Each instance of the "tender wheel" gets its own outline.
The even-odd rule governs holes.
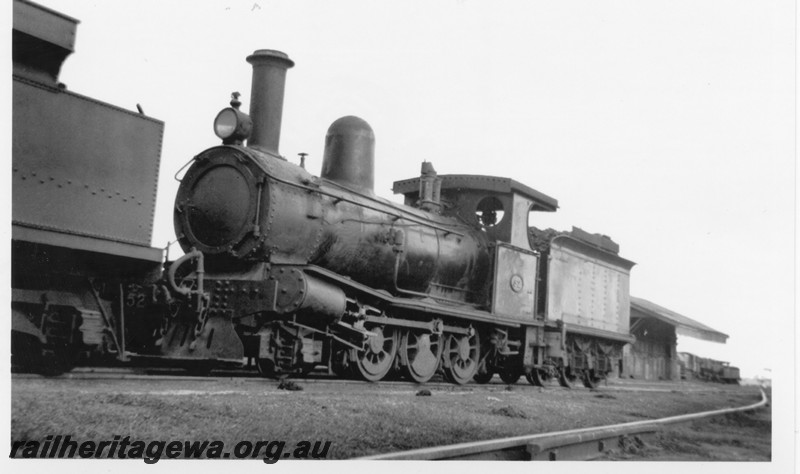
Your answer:
[[[369,337],[366,350],[362,351],[352,351],[351,358],[355,358],[355,364],[358,374],[367,381],[378,381],[388,374],[392,368],[398,349],[398,339],[396,329],[377,326],[367,329],[375,335]]]
[[[445,349],[443,357],[445,375],[451,382],[462,385],[470,381],[476,373],[479,365],[480,357],[480,345],[478,335],[476,331],[472,336],[462,335],[451,335],[446,338]]]
[[[545,385],[545,380],[550,377],[541,369],[534,368],[529,372],[525,374],[525,378],[530,384],[535,386],[542,387]]]
[[[503,382],[510,385],[516,383],[522,375],[522,371],[518,368],[514,367],[505,367],[499,371],[499,375]]]
[[[558,372],[558,376],[559,384],[563,387],[568,388],[572,388],[574,383],[577,379],[577,376],[573,372],[571,368],[565,368],[561,367]]]
[[[403,334],[400,345],[400,360],[403,373],[409,380],[419,383],[424,383],[430,380],[435,374],[439,364],[443,348],[441,341],[441,336],[434,334],[429,334],[411,330],[407,330]]]
[[[602,379],[596,376],[594,370],[585,370],[582,375],[583,385],[588,388],[596,388]]]

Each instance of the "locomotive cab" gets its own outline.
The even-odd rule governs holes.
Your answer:
[[[510,178],[476,175],[436,175],[431,163],[423,163],[421,177],[394,182],[393,191],[397,194],[404,194],[404,205],[436,210],[446,216],[455,218],[485,232],[490,241],[495,243],[493,255],[494,265],[491,304],[491,312],[497,316],[524,321],[536,320],[536,298],[538,255],[531,247],[528,236],[528,219],[530,211],[554,212],[558,207],[557,200]]]
[[[485,384],[496,371],[506,383],[512,383],[524,372],[531,383],[541,384],[540,370],[549,373],[545,366],[547,360],[563,360],[563,337],[548,338],[548,334],[558,328],[547,327],[544,315],[540,310],[539,273],[541,255],[530,245],[528,217],[531,211],[555,212],[558,207],[557,200],[510,178],[476,175],[437,175],[429,163],[423,163],[421,177],[395,182],[393,190],[397,194],[403,194],[405,205],[435,211],[463,222],[486,234],[491,244],[492,269],[489,310],[494,318],[515,321],[521,324],[521,331],[495,331],[485,352],[484,360],[475,376],[475,380]]]
[[[438,211],[447,216],[455,217],[484,231],[491,240],[505,243],[527,250],[532,250],[528,240],[528,217],[530,211],[555,212],[558,208],[557,200],[512,179],[481,175],[436,175],[431,163],[423,163],[421,177],[394,182],[393,190],[395,194],[404,194],[404,205],[430,210],[434,205]]]

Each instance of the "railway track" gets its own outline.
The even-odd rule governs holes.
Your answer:
[[[761,400],[757,403],[736,407],[695,413],[658,419],[571,430],[529,435],[419,449],[357,458],[361,460],[552,460],[586,460],[598,457],[608,450],[621,445],[625,439],[633,436],[646,437],[655,433],[669,425],[688,422],[732,413],[753,410],[765,406],[768,400],[765,392],[761,390]]]
[[[78,367],[67,373],[54,377],[45,377],[49,379],[84,380],[128,380],[177,381],[191,383],[213,380],[222,381],[234,378],[244,383],[262,384],[267,383],[280,383],[276,380],[264,378],[253,370],[239,369],[216,370],[208,375],[193,375],[181,369],[142,367]],[[385,380],[378,382],[368,382],[358,379],[344,379],[321,372],[313,372],[306,377],[286,379],[300,385],[349,385],[383,386],[414,389],[427,389],[445,391],[481,389],[489,391],[504,390],[539,391],[590,390],[582,386],[576,386],[571,389],[564,388],[555,383],[542,387],[533,386],[523,381],[510,385],[503,382],[497,377],[487,384],[469,383],[465,385],[457,385],[442,380],[438,377],[422,385],[407,380]],[[621,391],[642,391],[667,392],[679,389],[686,392],[703,392],[715,390],[725,386],[680,382],[653,382],[623,379],[613,379],[599,386],[598,390]],[[41,374],[15,373],[13,378],[44,378]]]
[[[205,376],[190,375],[181,370],[110,368],[82,368],[54,377],[45,377],[54,380],[62,379],[69,380],[133,380],[194,383],[235,379],[240,382],[250,384],[279,384],[278,380],[262,377],[254,372],[243,370],[224,371]],[[401,380],[385,380],[378,382],[369,382],[358,379],[347,379],[330,376],[323,373],[313,374],[302,378],[290,378],[286,380],[301,386],[308,385],[313,386],[326,385],[406,388],[416,390],[426,389],[439,391],[478,390],[494,391],[507,389],[508,385],[501,382],[483,384],[471,383],[464,385],[458,385],[443,381],[433,380],[424,384]],[[555,384],[543,389],[524,383],[519,383],[513,386],[513,390],[550,390],[557,391],[566,389]],[[12,378],[46,378],[42,375],[21,373],[14,374]]]

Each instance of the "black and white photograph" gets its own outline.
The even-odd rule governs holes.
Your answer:
[[[11,308],[6,408],[9,420],[8,467],[15,472],[47,470],[249,469],[365,471],[376,469],[615,471],[791,472],[796,466],[796,3],[783,0],[422,1],[312,0],[13,0],[7,4],[7,144],[12,158],[5,232],[11,243],[5,289]]]

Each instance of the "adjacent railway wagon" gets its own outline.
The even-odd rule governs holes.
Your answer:
[[[78,21],[28,1],[14,1],[13,55],[12,182],[12,359],[15,366],[33,366],[52,373],[66,369],[81,355],[110,351],[125,359],[124,317],[120,302],[128,284],[150,285],[160,278],[163,252],[150,246],[158,174],[163,123],[139,113],[129,111],[68,90],[57,78],[63,61],[73,50]]]

